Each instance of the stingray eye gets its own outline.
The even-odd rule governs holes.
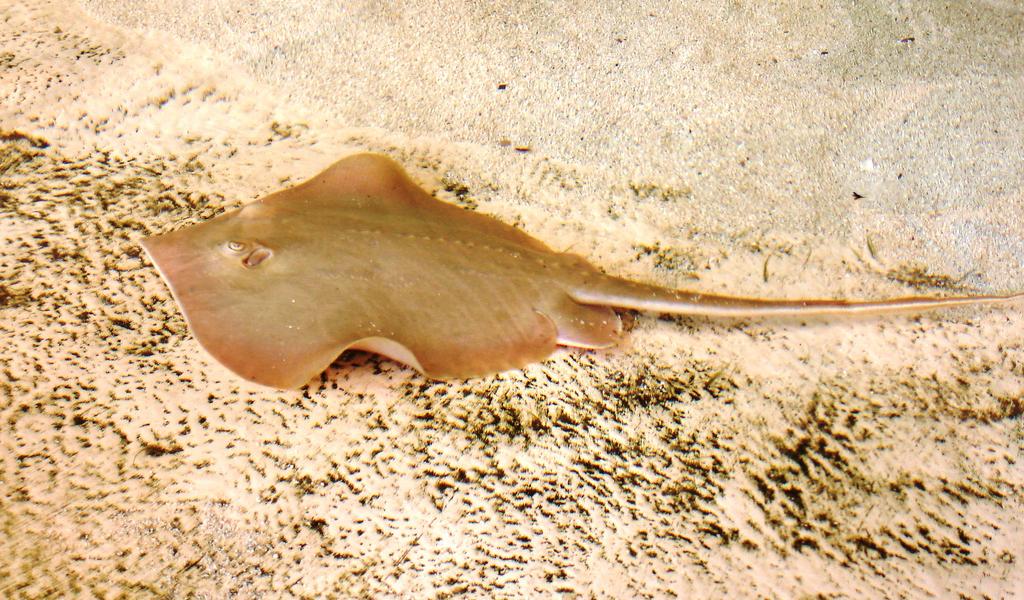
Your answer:
[[[232,240],[225,243],[225,248],[229,251],[233,253],[240,253],[246,249],[246,244],[242,242]]]
[[[272,251],[264,247],[257,247],[243,259],[242,264],[247,268],[253,268],[268,259],[272,256]]]

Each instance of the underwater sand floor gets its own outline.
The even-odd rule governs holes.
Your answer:
[[[634,315],[624,344],[602,352],[563,351],[540,365],[487,378],[441,384],[371,355],[346,356],[303,392],[279,392],[242,382],[203,353],[137,242],[144,236],[201,221],[309,176],[349,151],[389,153],[438,198],[496,216],[617,274],[662,284],[745,295],[861,297],[1024,288],[1021,15],[997,4],[818,9],[659,5],[569,14],[548,7],[438,8],[415,2],[399,13],[365,6],[295,11],[283,3],[129,3],[85,2],[89,15],[62,2],[20,1],[0,9],[0,234],[0,596],[260,597],[541,596],[564,593],[619,597],[791,597],[817,594],[842,597],[1010,597],[1023,586],[1024,311],[981,309],[849,322],[704,321]]]

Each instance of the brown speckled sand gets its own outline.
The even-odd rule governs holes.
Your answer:
[[[84,2],[88,15],[64,2],[6,0],[0,11],[0,597],[520,597],[572,593],[600,597],[1012,597],[1024,590],[1024,307],[951,311],[916,317],[824,322],[717,322],[637,316],[622,346],[602,352],[565,351],[527,370],[466,382],[432,383],[396,363],[361,355],[343,359],[303,393],[277,392],[242,382],[203,354],[138,242],[146,235],[197,222],[315,173],[349,151],[386,151],[440,197],[512,222],[557,248],[570,248],[616,274],[715,292],[860,297],[957,290],[1007,291],[1024,287],[1024,20],[1012,3],[803,6],[767,9],[733,3],[652,4],[634,8],[423,2],[383,9],[373,3],[300,9],[287,2]]]

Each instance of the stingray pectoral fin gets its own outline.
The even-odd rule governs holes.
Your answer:
[[[347,346],[326,334],[303,334],[301,329],[283,329],[272,323],[259,322],[257,317],[251,322],[245,322],[241,319],[225,318],[223,311],[216,310],[216,303],[204,303],[196,297],[176,293],[184,315],[197,341],[217,361],[246,380],[279,389],[299,389],[327,368]]]
[[[248,381],[280,389],[298,389],[323,372],[345,348],[345,344],[339,344],[328,339],[279,337],[275,340],[250,338],[246,336],[234,336],[220,327],[213,327],[203,321],[202,317],[192,317],[190,322],[197,340],[217,361]]]
[[[435,379],[471,378],[523,367],[546,358],[557,349],[557,331],[551,318],[539,312],[528,309],[497,319],[488,314],[490,308],[480,304],[478,308],[469,306],[460,319],[425,317],[407,324],[396,336],[396,340],[368,349],[414,366],[426,376]],[[393,351],[396,347],[407,349],[416,362],[404,359],[400,354]]]
[[[299,389],[328,367],[346,347],[346,341],[315,325],[311,326],[297,321],[281,320],[270,314],[264,314],[258,306],[242,304],[233,306],[225,301],[225,297],[203,292],[183,282],[188,280],[168,278],[173,293],[196,340],[217,361],[246,380],[279,389]]]
[[[429,378],[436,379],[471,378],[523,367],[548,357],[557,347],[555,324],[547,315],[534,311],[527,311],[490,327],[486,321],[456,321],[424,319],[407,325],[396,335],[400,340],[377,336],[360,339],[346,347],[376,353],[412,367]]]
[[[415,354],[406,346],[398,342],[384,337],[374,336],[359,340],[349,346],[350,349],[359,350],[375,353],[412,367],[423,374],[424,369]]]
[[[715,317],[806,316],[837,315],[865,315],[920,311],[960,306],[1024,302],[1024,294],[938,297],[912,296],[873,301],[858,301],[815,299],[775,300],[705,294],[683,290],[675,290],[603,275],[593,276],[569,292],[571,297],[581,303],[666,313]]]
[[[201,225],[145,239],[142,244],[168,285],[197,341],[213,358],[244,379],[280,389],[296,389],[307,383],[330,365],[347,345],[366,336],[360,320],[351,321],[324,308],[323,291],[317,288],[305,289],[275,275],[249,279],[239,277],[239,266],[230,262],[226,263],[201,243],[206,231],[217,226],[217,219]]]

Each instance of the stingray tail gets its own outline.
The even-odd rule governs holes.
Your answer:
[[[675,290],[609,276],[589,282],[570,292],[571,297],[579,303],[672,314],[720,317],[802,316],[837,315],[866,315],[905,312],[914,312],[942,308],[972,305],[1024,302],[1024,294],[935,297],[912,296],[873,301],[857,301],[814,299],[773,300],[705,294],[682,290]]]

